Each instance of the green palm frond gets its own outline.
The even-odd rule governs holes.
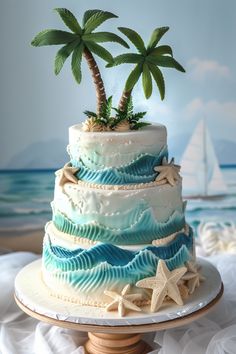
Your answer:
[[[152,93],[152,78],[147,64],[145,62],[143,66],[142,78],[143,88],[146,99],[150,98],[150,97]]]
[[[152,50],[151,50],[149,54],[154,55],[169,55],[173,57],[173,55],[172,48],[170,46],[166,45],[161,45],[163,46],[160,46]]]
[[[97,13],[98,13],[102,10],[96,9],[91,9],[93,10],[88,10],[84,13],[83,18],[83,22],[82,20],[83,27],[84,27],[90,17]]]
[[[144,61],[144,57],[142,55],[134,53],[129,53],[125,54],[122,54],[118,56],[113,58],[113,62],[105,66],[108,67],[117,66],[117,65],[129,63],[132,64],[137,64],[143,61]]]
[[[40,32],[35,36],[31,43],[32,46],[36,46],[37,47],[42,46],[53,45],[66,44],[71,42],[78,38],[74,33],[72,33],[60,30],[51,29],[47,29]]]
[[[163,100],[165,96],[165,83],[164,78],[161,71],[160,70],[157,66],[150,64],[149,63],[149,68],[154,79],[159,90],[161,99]]]
[[[99,45],[94,42],[92,42],[86,41],[85,44],[86,46],[90,51],[98,56],[104,60],[109,63],[112,63],[113,59],[113,58],[109,51],[106,50],[106,49]]]
[[[88,110],[87,110],[83,112],[88,118],[93,117],[94,118],[98,118],[96,113]]]
[[[81,72],[81,63],[82,57],[81,48],[86,49],[92,56],[92,53],[100,57],[108,63],[113,63],[113,58],[109,51],[108,51],[97,43],[108,42],[115,42],[129,49],[129,45],[119,36],[110,32],[106,32],[90,33],[107,20],[118,17],[115,14],[97,9],[86,11],[83,18],[83,24],[84,28],[81,27],[78,21],[71,11],[65,8],[55,8],[55,10],[65,24],[73,33],[65,31],[53,29],[49,29],[42,31],[35,36],[31,43],[34,46],[42,46],[63,44],[64,46],[57,52],[54,64],[54,71],[57,76],[59,74],[67,58],[72,54],[72,72],[77,82],[80,83],[82,75]],[[93,65],[95,68],[95,60],[93,60]],[[81,42],[81,47],[77,46]]]
[[[184,72],[185,72],[185,69],[173,58],[169,56],[160,56],[148,55],[146,59],[149,62],[158,66],[165,67],[174,68],[179,71]]]
[[[125,87],[125,91],[131,91],[138,81],[142,73],[142,66],[143,65],[139,64],[135,66],[135,67],[131,72],[126,82]]]
[[[84,26],[84,33],[87,34],[92,32],[93,31],[104,22],[109,19],[113,18],[117,18],[117,16],[111,12],[101,11],[97,12],[97,11],[90,17],[89,17]]]
[[[103,122],[108,123],[111,117],[112,103],[112,96],[111,96],[105,101],[107,102],[104,102],[101,108],[101,110],[99,118],[103,120]]]
[[[111,117],[112,105],[112,97],[111,95],[108,99],[103,102],[99,114],[87,110],[83,113],[89,118],[91,118],[92,117],[96,119],[96,123],[106,127],[110,127],[110,129],[114,119],[114,118]]]
[[[147,50],[152,49],[154,49],[160,40],[163,36],[169,29],[169,27],[159,27],[161,28],[156,28],[153,32],[149,41],[147,48]]]
[[[83,35],[82,38],[85,41],[90,41],[98,43],[101,42],[114,42],[118,43],[127,48],[129,48],[129,46],[122,38],[115,34],[110,32],[99,32],[95,33],[92,33]]]
[[[146,114],[148,112],[140,112],[133,114],[131,118],[131,119],[133,123],[138,121],[138,120],[143,118]]]
[[[151,96],[153,89],[152,78],[153,78],[158,88],[162,101],[165,96],[165,84],[163,76],[159,68],[157,67],[165,67],[174,68],[179,71],[185,72],[184,68],[173,58],[172,48],[168,45],[162,45],[157,47],[157,45],[166,32],[169,30],[169,27],[163,27],[157,28],[153,31],[147,47],[147,50],[140,35],[136,32],[128,28],[120,27],[118,29],[127,36],[130,41],[135,45],[139,53],[123,54],[114,58],[113,63],[106,66],[109,67],[126,63],[132,63],[136,65],[130,74],[127,80],[120,101],[119,108],[124,111],[126,101],[131,94],[134,87],[142,74],[142,81],[144,93],[147,99]]]
[[[71,62],[71,66],[74,77],[77,83],[80,84],[80,83],[82,79],[81,64],[82,60],[82,56],[84,48],[84,47],[83,43],[81,43],[74,49]]]
[[[128,37],[128,38],[134,45],[141,54],[145,55],[146,53],[146,49],[143,41],[140,35],[135,31],[129,28],[122,27],[118,27],[118,28],[122,33]]]
[[[82,35],[82,29],[74,15],[68,9],[64,8],[55,8],[54,10],[58,13],[65,24],[72,32]]]
[[[130,126],[130,129],[135,130],[150,124],[151,123],[144,122],[140,122],[140,118],[141,119],[145,116],[147,112],[140,112],[134,113],[133,111],[134,107],[133,105],[132,96],[128,96],[130,97],[127,100],[124,109],[125,110],[121,110],[113,107],[113,111],[114,109],[116,113],[115,119],[114,117],[113,121],[110,126],[112,130],[113,129],[120,123],[123,121],[128,121]]]
[[[144,122],[138,122],[134,124],[133,124],[131,128],[133,130],[138,130],[146,126],[152,125],[150,124],[152,123]]]
[[[57,53],[55,58],[54,67],[54,71],[57,76],[60,72],[66,60],[71,54],[75,48],[79,43],[80,40],[76,40],[74,41],[69,43],[60,49]]]
[[[133,113],[133,109],[134,109],[132,96],[130,96],[127,101],[125,109],[127,113],[128,116],[131,116]]]

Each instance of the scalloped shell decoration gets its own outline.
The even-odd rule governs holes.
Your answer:
[[[130,125],[128,121],[129,120],[123,120],[114,127],[114,131],[121,132],[131,131],[130,130]]]
[[[86,121],[82,123],[82,130],[86,132],[98,132],[107,131],[108,129],[108,127],[104,126],[101,125],[96,122],[96,118],[92,117],[91,117],[86,120]]]

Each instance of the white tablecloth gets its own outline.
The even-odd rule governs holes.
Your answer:
[[[84,333],[80,333],[76,331],[68,330],[43,323],[27,316],[15,304],[13,296],[14,292],[14,279],[19,270],[25,265],[38,257],[31,253],[20,252],[0,256],[0,354],[83,354],[83,343],[87,339]],[[225,292],[223,298],[210,314],[189,325],[175,329],[158,332],[147,336],[147,339],[153,347],[158,348],[152,354],[156,353],[163,354],[224,354],[236,354],[236,255],[226,255],[212,256],[208,258],[220,271],[225,287]]]

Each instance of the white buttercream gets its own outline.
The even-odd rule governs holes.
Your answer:
[[[139,130],[124,132],[84,132],[81,125],[75,125],[69,128],[69,141],[68,152],[72,159],[78,160],[80,156],[84,157],[88,160],[95,161],[98,157],[100,168],[113,167],[120,167],[131,162],[139,156],[143,154],[152,154],[157,156],[166,144],[167,140],[167,134],[165,126],[158,124],[154,124]]]
[[[81,223],[81,219],[86,220],[86,222],[102,222],[102,216],[124,215],[128,214],[130,210],[143,203],[150,207],[154,216],[158,222],[166,222],[172,214],[176,211],[182,212],[183,204],[181,194],[181,183],[177,183],[175,186],[165,185],[129,190],[115,189],[111,190],[107,189],[99,189],[88,187],[82,183],[77,184],[69,183],[65,183],[63,190],[59,187],[59,181],[56,180],[54,200],[54,207],[65,215],[71,220],[76,223]],[[120,227],[124,228],[129,226],[129,219],[120,218],[120,225],[109,225],[109,218],[107,218],[107,226],[119,228]],[[124,225],[126,221],[128,225]]]

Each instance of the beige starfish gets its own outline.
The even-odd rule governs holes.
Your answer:
[[[74,176],[79,170],[79,168],[75,168],[69,163],[67,163],[63,168],[57,171],[56,172],[56,176],[59,176],[59,186],[63,187],[66,182],[78,183],[78,179]]]
[[[181,180],[181,177],[179,173],[180,171],[180,166],[175,164],[174,165],[174,161],[173,157],[169,163],[168,163],[167,159],[164,157],[162,161],[162,165],[154,167],[155,172],[159,172],[158,176],[156,177],[156,181],[161,183],[162,184],[164,183],[162,182],[168,183],[172,186],[176,185],[176,182]]]
[[[167,268],[165,261],[159,260],[156,273],[156,276],[152,277],[146,278],[137,282],[136,285],[138,287],[151,289],[153,290],[151,302],[151,312],[156,312],[161,306],[166,296],[167,296],[173,300],[179,305],[183,305],[183,303],[178,285],[177,284],[180,279],[186,271],[188,269],[185,267],[178,268],[172,271]]]
[[[112,291],[108,291],[108,290],[104,291],[104,294],[114,299],[106,308],[106,311],[118,310],[119,315],[122,317],[125,315],[126,309],[129,309],[135,311],[141,311],[141,309],[133,303],[136,300],[141,300],[142,296],[142,294],[127,294],[130,290],[130,284],[127,284],[123,289],[119,295],[117,292]]]
[[[182,280],[186,281],[189,290],[189,294],[192,294],[196,288],[200,286],[200,282],[202,282],[206,279],[198,272],[199,269],[195,263],[191,262],[188,262],[186,263],[187,267],[187,272],[182,278]]]
[[[180,293],[182,299],[187,299],[189,295],[189,291],[188,287],[183,284],[180,284],[178,285]]]

